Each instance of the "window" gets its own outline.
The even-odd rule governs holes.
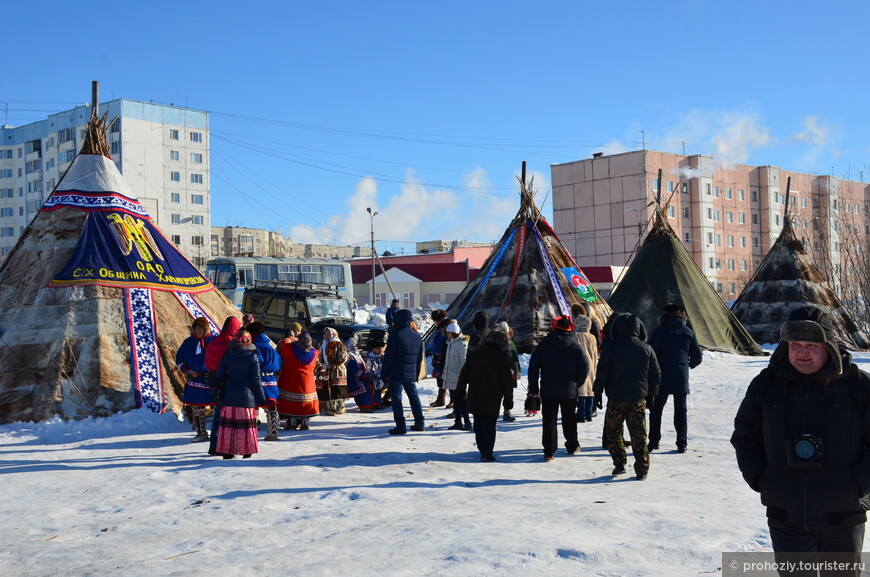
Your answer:
[[[740,239],[740,246],[744,248],[747,246],[746,242],[746,238],[745,236],[741,236]]]
[[[775,215],[775,224],[776,226],[780,226],[781,222],[780,221],[780,217],[779,215]]]
[[[738,220],[739,223],[741,224],[745,224],[745,213],[739,213]]]
[[[854,208],[855,208],[855,214],[860,214],[860,205],[858,204],[856,204]]]
[[[716,285],[716,289],[717,293],[721,294],[723,289],[723,287],[722,283],[717,282]]]
[[[58,145],[69,141],[73,139],[74,135],[74,129],[68,128],[57,132],[57,139]]]
[[[751,193],[751,201],[753,202],[757,202],[758,200],[758,191],[756,190],[752,190]]]
[[[190,156],[190,161],[193,163],[202,163],[203,161],[203,155],[200,153],[191,153]]]
[[[180,203],[180,193],[171,193],[171,202],[174,203]]]
[[[15,235],[14,231],[14,227],[3,227],[1,228],[0,229],[0,237],[12,237]]]
[[[682,183],[682,193],[687,194],[689,193],[688,183]]]
[[[192,221],[194,225],[203,225],[204,221],[204,217],[201,215],[195,215],[192,217]]]
[[[13,157],[13,151],[12,149],[8,149],[6,150],[0,150],[0,159],[12,159]]]
[[[718,198],[719,196],[719,187],[713,187],[713,196]]]
[[[172,171],[170,174],[170,180],[176,182],[180,182],[180,172],[176,171]]]
[[[173,161],[179,161],[180,159],[180,152],[176,150],[171,150],[170,153],[170,160]]]
[[[711,208],[707,208],[707,218],[708,220],[712,220],[713,218],[713,209]]]
[[[10,207],[5,207],[7,208],[0,208],[0,217],[10,217],[14,216],[14,209]]]
[[[192,236],[191,239],[191,244],[194,246],[203,246],[204,242],[203,241],[203,236]]]
[[[758,225],[759,223],[759,221],[758,214],[752,214],[752,225]]]
[[[176,246],[180,245],[181,241],[181,239],[180,235],[172,235],[171,238],[172,243],[176,245]]]
[[[727,236],[727,246],[730,247],[734,247],[734,238],[732,235],[728,235],[730,236]]]
[[[717,234],[716,233],[714,237],[715,241],[715,246],[721,246],[721,235]]]
[[[675,216],[675,207],[671,206],[669,207],[668,208],[668,217],[670,218],[674,218]]]
[[[717,270],[721,270],[721,259],[717,258],[715,260],[715,269]]]
[[[713,233],[709,232],[707,234],[707,243],[708,245],[712,245],[713,243]]]
[[[748,267],[748,261],[745,259],[744,258],[741,262],[741,271],[746,271]]]
[[[705,185],[706,189],[706,193],[707,195],[711,195],[711,184],[708,183]]]
[[[733,294],[736,292],[736,288],[735,283],[729,283],[729,291],[732,295]]]
[[[690,233],[689,232],[685,232],[684,235],[684,242],[687,243],[691,243]]]
[[[75,155],[75,149],[69,149],[71,150],[63,151],[59,152],[57,156],[57,163],[60,164],[70,162],[74,159]]]
[[[733,223],[733,213],[731,212],[727,212],[726,215],[726,221],[729,223]]]
[[[729,186],[727,189],[726,187],[726,193],[725,195],[726,199],[732,199],[732,190]]]
[[[176,213],[172,213],[174,214],[171,214],[171,223],[174,224],[180,224],[181,222],[181,215]]]
[[[753,237],[753,247],[755,248],[759,248],[760,246],[760,241],[759,237]]]
[[[709,257],[708,262],[710,270],[714,268],[714,261],[713,257]]]
[[[169,132],[169,136],[170,140],[179,140],[179,131],[176,129],[170,129]]]
[[[196,132],[190,132],[190,141],[193,142],[202,142],[202,133]]]
[[[667,180],[667,192],[673,192],[673,182],[669,180],[668,182]]]
[[[735,260],[733,259],[728,259],[727,264],[728,270],[733,271],[735,270]],[[733,293],[733,288],[732,291]]]
[[[120,150],[120,141],[112,141],[110,145],[110,154],[114,154],[115,155],[119,154]]]
[[[12,188],[2,188],[4,189],[0,189],[0,198],[14,198],[14,189]]]
[[[13,178],[13,170],[11,169],[0,169],[0,178]]]
[[[690,218],[689,208],[688,207],[684,207],[683,206],[682,211],[683,218],[687,219]]]
[[[658,192],[659,190],[659,181],[658,179],[654,179],[652,183],[652,189],[654,192]]]
[[[204,196],[199,194],[194,194],[192,195],[191,196],[191,203],[200,205],[204,204]]]
[[[719,210],[715,209],[713,211],[713,220],[717,222],[721,221],[720,220],[720,214]]]
[[[53,168],[55,164],[55,157],[51,157],[46,159],[45,165],[45,169],[48,170]]]
[[[744,189],[739,189],[738,192],[738,199],[742,201],[745,200],[745,193]]]
[[[190,176],[190,182],[194,184],[203,184],[203,176],[202,174],[192,173]]]

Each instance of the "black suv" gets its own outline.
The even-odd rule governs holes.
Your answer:
[[[298,322],[312,337],[315,345],[319,345],[325,328],[330,327],[335,328],[343,343],[355,335],[358,347],[362,352],[368,350],[376,344],[386,342],[386,331],[374,325],[355,323],[350,303],[339,295],[338,287],[331,285],[316,285],[269,281],[256,281],[253,287],[245,289],[242,311],[251,315],[265,326],[267,335],[277,342],[284,338],[287,329],[291,323]]]

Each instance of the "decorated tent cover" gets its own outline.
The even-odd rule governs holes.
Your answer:
[[[478,274],[454,300],[447,309],[448,318],[458,320],[464,333],[470,334],[473,329],[473,318],[478,311],[487,312],[491,325],[504,320],[514,331],[514,342],[520,353],[530,353],[551,329],[552,317],[571,314],[571,304],[584,303],[595,320],[602,326],[610,313],[610,308],[597,292],[535,205],[532,193],[521,180],[521,208]]]
[[[733,304],[732,311],[756,341],[764,343],[779,343],[781,326],[795,308],[807,304],[815,306],[829,313],[841,345],[851,349],[867,350],[870,346],[870,339],[864,330],[860,329],[839,298],[812,261],[801,241],[796,238],[790,216],[786,214],[782,231],[753,276]],[[786,199],[786,208],[790,203]]]
[[[97,119],[95,105],[84,144],[50,197],[23,232],[17,244],[0,265],[0,321],[7,329],[0,337],[0,421],[41,420],[56,414],[66,418],[79,418],[144,407],[156,412],[180,411],[184,377],[173,363],[176,350],[188,335],[191,319],[204,316],[215,334],[226,316],[238,316],[238,310],[167,240],[132,193],[109,156],[105,136],[105,117]]]
[[[700,345],[706,349],[748,355],[763,355],[764,353],[718,295],[688,252],[663,219],[660,207],[655,203],[656,214],[653,226],[615,289],[608,298],[608,302],[614,311],[636,314],[644,323],[649,333],[656,327],[664,306],[668,304],[679,304],[683,306]]]

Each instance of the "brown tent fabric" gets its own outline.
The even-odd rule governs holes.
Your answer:
[[[809,305],[817,306],[831,316],[840,344],[846,348],[864,350],[870,349],[870,339],[865,331],[861,330],[811,259],[801,241],[796,238],[790,219],[786,217],[783,230],[750,281],[744,288],[732,306],[732,312],[743,324],[756,341],[763,343],[776,343],[780,341],[780,328],[791,312],[800,306]]]
[[[588,300],[584,300],[574,289],[560,269],[567,267],[576,267],[579,273],[583,274],[550,226],[535,205],[530,182],[528,189],[521,180],[521,207],[477,275],[447,308],[448,319],[457,319],[464,333],[472,334],[474,315],[480,311],[487,312],[491,325],[504,320],[514,331],[514,341],[519,353],[531,353],[543,337],[550,332],[552,319],[557,316],[570,313],[570,306],[575,303],[585,303],[592,317],[602,326],[611,312],[610,307],[590,284],[586,293]]]
[[[5,330],[0,337],[0,423],[43,420],[58,415],[65,419],[107,415],[134,408],[137,402],[131,372],[131,351],[126,324],[124,289],[104,286],[50,287],[46,286],[69,259],[78,242],[87,213],[69,206],[38,212],[0,268],[0,324]],[[190,333],[191,317],[172,292],[153,289],[153,305],[166,409],[180,413],[183,378],[174,361],[177,348]],[[239,311],[212,285],[207,291],[189,295],[219,326],[227,316],[239,316]],[[121,178],[110,160],[101,164]],[[87,163],[80,153],[69,169],[79,161]]]
[[[649,333],[656,327],[664,306],[668,304],[681,304],[689,317],[689,324],[696,334],[699,344],[706,349],[748,355],[763,355],[764,353],[718,295],[688,252],[666,223],[660,208],[656,207],[656,214],[654,224],[629,267],[608,299],[610,305],[616,312],[628,312],[636,315],[643,321]]]

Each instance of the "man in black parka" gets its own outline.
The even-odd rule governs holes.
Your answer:
[[[417,383],[424,358],[424,348],[422,337],[411,325],[412,313],[409,309],[400,309],[393,318],[393,325],[388,331],[388,339],[381,370],[381,378],[389,387],[394,418],[396,426],[388,431],[392,435],[406,434],[407,430],[402,401],[402,393],[406,393],[415,423],[410,428],[414,431],[424,431],[425,421],[421,403],[417,389]]]
[[[607,393],[608,400],[605,418],[605,430],[609,451],[614,463],[613,475],[624,474],[627,460],[623,437],[623,423],[628,426],[634,460],[634,469],[638,480],[646,479],[650,465],[646,433],[646,409],[652,407],[659,388],[660,371],[654,350],[640,338],[646,334],[642,321],[634,314],[615,314],[612,322],[608,321],[610,337],[603,346],[593,387],[597,408],[603,408],[602,393]]]
[[[552,460],[558,446],[557,421],[560,409],[562,417],[561,421],[566,451],[570,454],[578,454],[580,447],[577,432],[577,422],[575,414],[579,388],[586,379],[589,369],[589,361],[573,330],[573,319],[568,315],[555,318],[552,322],[553,329],[538,345],[531,355],[528,367],[528,392],[532,395],[540,394],[542,409],[542,421],[543,425],[542,440],[544,459],[548,461]],[[540,387],[538,382],[540,372]]]
[[[674,415],[674,425],[676,433],[676,445],[679,453],[686,452],[688,439],[687,398],[689,391],[689,371],[702,363],[702,352],[694,332],[687,325],[687,315],[679,304],[668,304],[663,309],[663,313],[658,325],[651,333],[648,343],[654,350],[661,370],[661,382],[658,395],[650,412],[649,451],[657,450],[660,443],[662,415],[669,396],[673,395]]]
[[[768,367],[752,380],[737,413],[731,442],[735,449],[739,468],[749,486],[761,494],[761,501],[766,507],[772,546],[775,552],[805,552],[812,560],[817,552],[849,553],[849,560],[858,560],[863,545],[870,480],[870,376],[853,364],[848,353],[839,349],[829,315],[816,307],[806,306],[795,310],[781,328],[781,341],[771,357]]]

